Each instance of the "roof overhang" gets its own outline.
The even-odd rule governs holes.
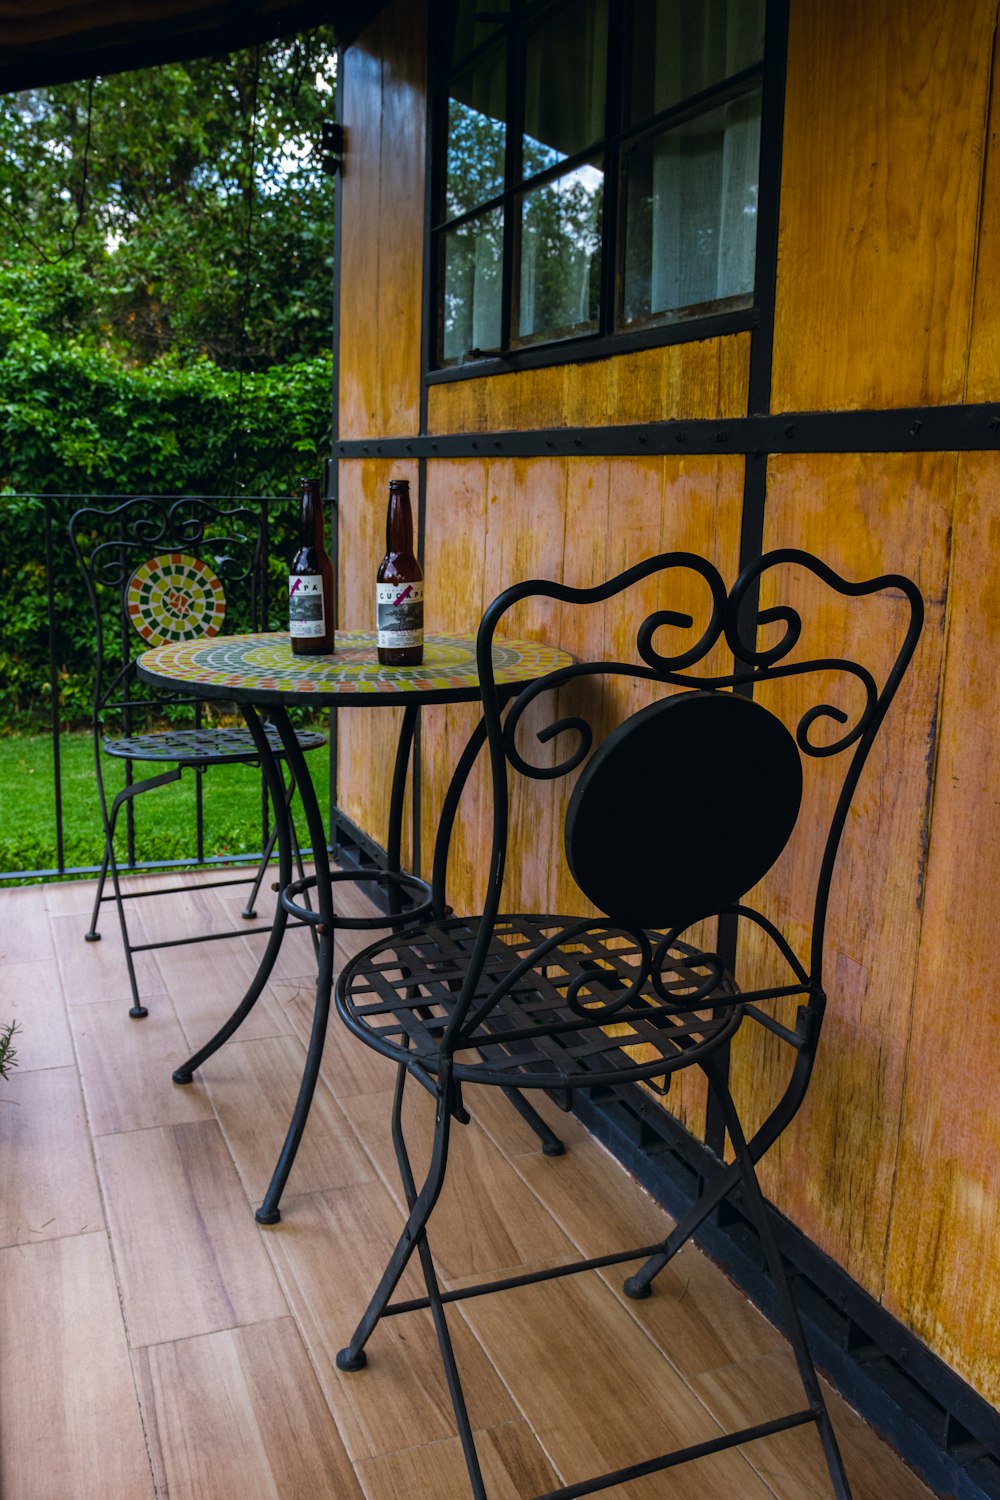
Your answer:
[[[0,0],[0,93],[189,59],[234,50],[322,24],[332,26],[339,44],[349,45],[381,9],[386,0]]]

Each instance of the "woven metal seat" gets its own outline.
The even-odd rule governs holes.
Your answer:
[[[336,1363],[346,1373],[366,1365],[366,1346],[383,1317],[431,1309],[474,1500],[487,1496],[446,1315],[452,1302],[633,1261],[624,1289],[636,1302],[650,1295],[657,1274],[728,1196],[735,1194],[758,1238],[805,1399],[786,1415],[705,1440],[701,1430],[665,1454],[638,1454],[635,1464],[550,1490],[541,1500],[576,1498],[808,1424],[817,1429],[836,1500],[851,1500],[837,1443],[755,1168],[798,1112],[812,1074],[825,1008],[823,941],[836,856],[858,778],[920,635],[923,602],[911,581],[894,575],[850,583],[807,553],[785,550],[764,555],[728,591],[712,563],[688,553],[662,554],[592,589],[535,581],[510,588],[486,610],[477,640],[494,817],[482,912],[447,916],[375,941],[346,964],[336,983],[337,1010],[350,1031],[397,1067],[391,1132],[409,1215],[366,1311]],[[575,1097],[641,1087],[667,1096],[674,1073],[697,1067],[708,1082],[706,1173],[699,1198],[658,1243],[442,1291],[427,1230],[447,1175],[451,1129],[468,1124],[475,1087],[500,1087],[508,1097],[541,1088],[567,1109]],[[509,609],[543,600],[546,621],[564,604],[576,639],[586,639],[585,610],[602,612],[589,638],[623,640],[629,603],[636,621],[626,659],[574,662],[522,689],[505,714],[492,672],[492,639]],[[519,783],[520,855],[572,898],[578,915],[502,914],[514,783]],[[801,600],[826,632],[836,606],[878,605],[869,638],[878,669],[829,654],[807,631]],[[729,1083],[729,1056],[748,1029],[758,1028],[769,1059],[749,1104],[755,1127],[747,1136]],[[404,1132],[404,1090],[411,1078],[436,1100],[433,1144],[422,1182],[411,1161]],[[534,823],[531,786],[570,779],[563,804],[563,849],[531,846]],[[427,1295],[395,1300],[397,1284],[416,1252]],[[794,872],[794,907],[768,892],[778,866]],[[443,819],[433,860],[439,878],[448,865],[451,817]],[[537,765],[524,745],[529,722],[555,756]],[[858,639],[856,629],[843,622],[835,639]]]
[[[136,496],[114,506],[94,504],[77,510],[69,522],[70,539],[87,585],[97,642],[93,718],[96,778],[106,841],[87,941],[98,941],[101,905],[111,899],[117,909],[131,991],[131,1016],[145,1016],[133,958],[135,952],[271,929],[242,927],[227,933],[191,934],[161,942],[136,943],[131,940],[124,901],[173,893],[192,886],[130,889],[122,881],[114,842],[119,816],[124,811],[128,866],[136,865],[134,811],[136,799],[180,779],[185,771],[195,771],[196,826],[192,864],[210,863],[203,827],[201,776],[214,766],[238,764],[260,768],[260,753],[248,728],[203,724],[203,705],[175,694],[150,698],[136,687],[135,659],[147,647],[219,634],[225,622],[230,629],[253,631],[265,628],[266,530],[264,506],[222,505],[200,497],[169,499]],[[262,828],[262,854],[252,875],[202,881],[200,887],[248,884],[250,888],[242,914],[248,922],[257,916],[253,906],[275,846],[275,828]],[[104,781],[104,758],[126,762],[125,785],[112,795]],[[181,710],[193,720],[192,726],[147,730],[141,726],[168,714],[172,719]],[[303,730],[298,736],[301,750],[314,751],[327,743],[323,734]],[[264,726],[271,750],[285,761],[282,742],[270,726]],[[138,779],[131,774],[133,765],[158,766],[156,773]],[[295,783],[289,775],[282,797],[290,805]],[[111,894],[104,892],[110,874]]]
[[[136,761],[175,763],[190,767],[205,764],[215,765],[254,762],[257,758],[257,751],[249,730],[234,728],[179,730],[102,739],[102,749],[109,756]],[[305,751],[321,748],[326,742],[325,736],[317,732],[301,731],[298,736],[300,746]],[[270,749],[276,754],[282,754],[280,739],[271,725],[264,725]]]
[[[735,984],[708,955],[677,942],[653,984],[634,936],[614,926],[598,931],[563,916],[516,915],[496,918],[476,991],[471,998],[471,1016],[483,1009],[481,1018],[466,1027],[452,1068],[455,1081],[558,1090],[588,1088],[611,1077],[622,1083],[643,1080],[665,1093],[670,1074],[730,1039],[743,1018]],[[441,1039],[450,1024],[481,924],[454,918],[370,946],[355,958],[344,977],[340,1013],[358,1036],[403,1065],[419,1064],[435,1075],[441,1066]],[[520,956],[540,952],[544,955],[522,973]],[[662,933],[649,934],[656,947],[665,940]]]

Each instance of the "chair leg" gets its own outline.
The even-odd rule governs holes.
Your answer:
[[[90,942],[101,941],[101,935],[98,929],[98,923],[108,869],[109,855],[109,843],[106,835],[105,846],[99,875],[90,925],[85,935],[85,941]]]
[[[118,814],[124,802],[120,797],[116,797],[112,804],[110,815],[106,814],[106,842],[98,893],[98,904],[107,874],[110,870],[115,902],[118,914],[132,999],[129,1015],[135,1019],[144,1018],[149,1012],[140,1000],[121,887],[113,843]],[[97,904],[96,902],[90,931],[96,933]],[[88,933],[88,939],[94,941]]]
[[[394,1104],[393,1133],[410,1212],[406,1223],[369,1305],[358,1325],[350,1343],[336,1355],[338,1369],[350,1372],[360,1370],[367,1362],[364,1348],[381,1317],[426,1228],[427,1222],[439,1196],[444,1181],[454,1104],[450,1079],[443,1073],[439,1080],[433,1150],[427,1175],[420,1191],[416,1191],[402,1139],[401,1114],[405,1078],[398,1076]]]
[[[558,1156],[565,1153],[565,1145],[518,1089],[503,1087],[502,1092],[516,1111],[538,1137],[541,1143],[543,1155]]]
[[[703,1065],[711,1086],[724,1111],[726,1126],[739,1168],[746,1202],[754,1221],[775,1288],[778,1305],[810,1408],[815,1418],[836,1500],[851,1500],[851,1494],[833,1427],[787,1276],[775,1233],[772,1214],[760,1187],[753,1158],[728,1086],[709,1062]]]
[[[634,1300],[642,1300],[650,1295],[652,1282],[721,1202],[743,1179],[738,1163],[734,1163],[722,1170],[714,1181],[706,1183],[700,1196],[677,1222],[672,1230],[664,1240],[660,1250],[623,1284],[624,1293]]]

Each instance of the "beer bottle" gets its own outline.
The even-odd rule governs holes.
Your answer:
[[[413,529],[408,480],[390,481],[386,531],[386,554],[377,572],[376,590],[377,648],[378,661],[385,665],[419,665],[423,659],[423,572],[413,551]]]
[[[302,482],[300,544],[292,563],[289,576],[289,630],[293,654],[306,655],[332,654],[334,650],[333,567],[325,546],[324,513],[319,481],[305,478]]]

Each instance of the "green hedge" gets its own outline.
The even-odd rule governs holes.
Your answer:
[[[272,514],[274,577],[282,575],[294,528],[296,478],[301,473],[317,473],[330,446],[331,358],[326,355],[243,376],[221,370],[204,358],[184,365],[167,358],[142,367],[124,365],[116,355],[88,338],[68,339],[39,326],[47,297],[54,296],[52,272],[38,278],[36,302],[29,296],[33,282],[0,273],[0,586],[4,605],[0,641],[0,731],[44,721],[48,715],[49,645],[43,495],[56,497],[142,494],[231,494],[235,486],[236,417],[239,409],[240,495],[288,495],[288,504]],[[76,723],[88,716],[94,639],[85,594],[68,542],[66,522],[79,500],[51,500],[54,560],[52,586],[57,604],[58,687],[63,718]],[[67,306],[66,272],[57,292]]]

